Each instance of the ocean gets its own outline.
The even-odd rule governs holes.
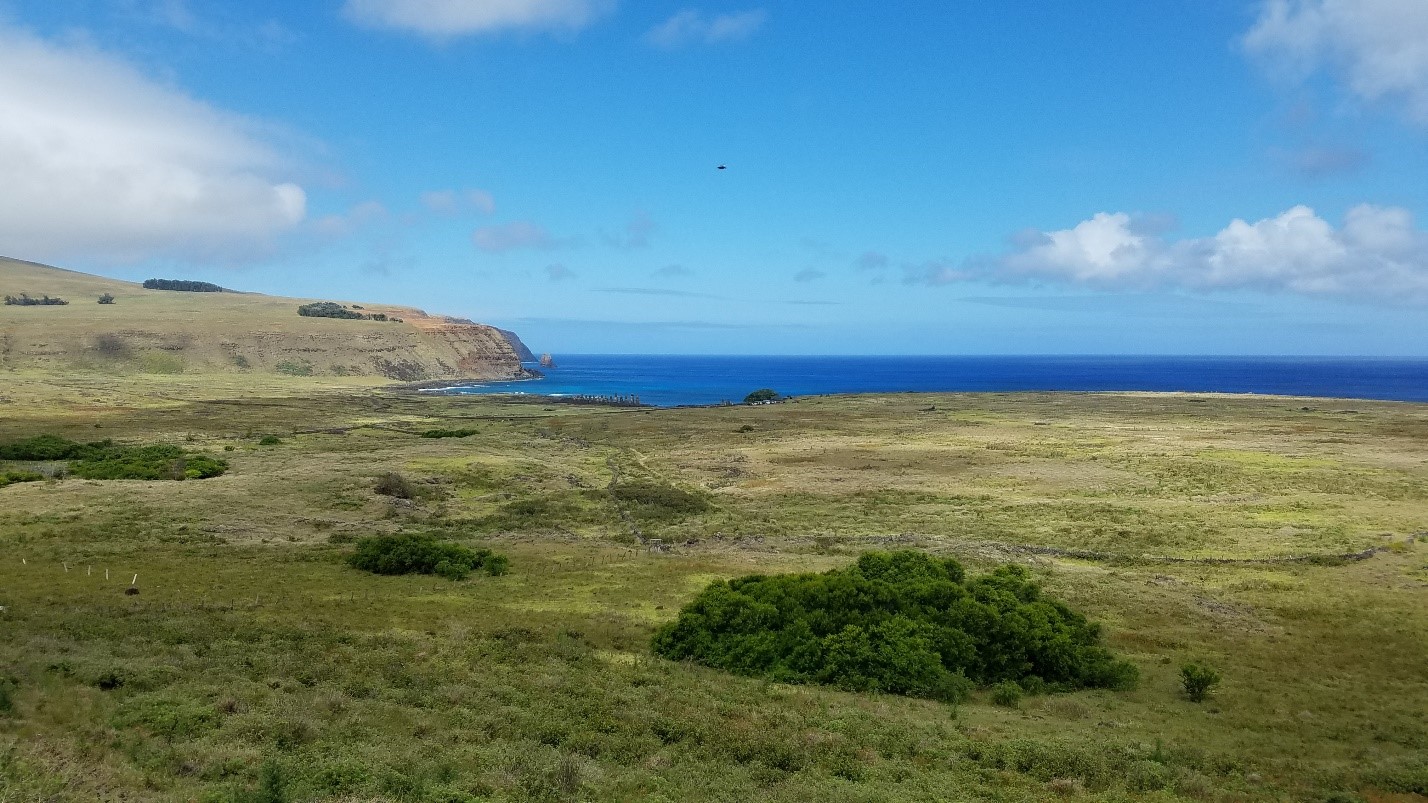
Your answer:
[[[1063,356],[735,356],[606,355],[559,355],[544,379],[479,384],[437,391],[462,394],[511,393],[556,396],[638,396],[641,403],[658,406],[703,405],[740,401],[753,389],[768,388],[789,396],[852,393],[924,392],[1097,391],[1173,391],[1247,393],[1428,402],[1428,359],[1386,358]]]

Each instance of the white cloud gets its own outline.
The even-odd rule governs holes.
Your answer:
[[[386,221],[389,217],[388,210],[379,202],[374,200],[357,204],[345,213],[326,215],[313,221],[311,225],[313,230],[324,237],[335,238],[348,236],[374,224]]]
[[[81,258],[128,262],[159,256],[219,262],[242,260],[265,252],[277,235],[295,228],[305,217],[306,196],[301,186],[281,179],[286,167],[251,122],[151,81],[121,59],[84,47],[60,46],[0,25],[0,238],[0,254],[52,261]]]
[[[500,253],[520,249],[549,249],[559,244],[543,227],[526,221],[516,221],[511,223],[478,227],[472,234],[473,243],[478,249],[491,253]]]
[[[490,214],[494,213],[496,206],[493,194],[488,191],[479,189],[473,189],[466,192],[466,197],[469,204],[479,212],[483,214]]]
[[[624,232],[616,235],[605,235],[606,242],[612,247],[624,250],[631,250],[648,247],[650,236],[658,230],[658,224],[646,213],[641,211],[636,213],[626,225]]]
[[[1354,94],[1364,101],[1402,103],[1409,118],[1428,125],[1428,3],[1423,0],[1264,0],[1257,22],[1243,39],[1247,51],[1265,59],[1278,71],[1301,79],[1321,70],[1330,70]]]
[[[554,282],[560,282],[572,279],[576,277],[576,273],[563,264],[555,263],[546,266],[545,272],[549,281]]]
[[[516,29],[579,30],[613,6],[613,0],[346,0],[342,13],[351,21],[367,27],[403,30],[438,39]]]
[[[1109,289],[1173,287],[1198,290],[1249,289],[1292,292],[1309,295],[1350,296],[1428,303],[1428,233],[1416,228],[1409,210],[1363,204],[1351,209],[1338,229],[1305,206],[1296,206],[1279,215],[1252,223],[1236,219],[1212,237],[1168,240],[1147,229],[1139,220],[1125,213],[1100,213],[1070,229],[1021,235],[1021,246],[1007,255],[959,270],[940,264],[908,274],[910,280],[936,285],[972,279],[1037,279]]]
[[[452,190],[434,190],[421,193],[420,199],[423,205],[432,212],[447,215],[458,213],[464,203],[482,214],[492,214],[495,209],[494,196],[489,192],[478,188],[459,192]]]
[[[762,8],[738,13],[707,17],[697,10],[683,10],[648,31],[645,36],[646,43],[665,49],[672,49],[691,43],[715,44],[746,39],[760,28],[767,19],[767,14]]]

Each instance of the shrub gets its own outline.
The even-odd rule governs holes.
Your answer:
[[[506,574],[509,570],[509,560],[506,556],[497,554],[491,554],[484,559],[484,568],[488,575],[493,576],[501,576]]]
[[[14,679],[4,676],[0,676],[0,716],[8,715],[14,710],[14,693],[18,684]]]
[[[63,299],[46,295],[39,298],[33,298],[22,292],[19,296],[14,296],[6,295],[4,298],[4,305],[27,306],[44,306],[67,305],[69,302]]]
[[[215,284],[207,282],[187,280],[161,279],[153,278],[143,282],[142,286],[147,289],[153,289],[190,292],[222,292],[226,289]]]
[[[203,454],[187,453],[177,446],[162,444],[139,446],[124,446],[105,441],[82,444],[52,435],[41,435],[15,443],[0,445],[0,459],[53,461],[69,459],[68,472],[77,477],[102,480],[119,479],[166,480],[200,479],[222,475],[229,465],[223,460]]]
[[[780,398],[780,394],[769,388],[764,388],[753,391],[745,396],[743,404],[753,404],[761,402],[778,400]]]
[[[350,310],[337,303],[324,301],[301,305],[297,309],[299,315],[305,317],[315,317],[349,319],[362,319],[366,317],[364,314]]]
[[[484,568],[492,575],[504,574],[509,560],[486,549],[472,549],[422,534],[403,534],[399,535],[370,537],[357,540],[357,551],[348,560],[356,568],[382,575],[418,574],[433,574],[455,580],[465,579],[469,572]]]
[[[281,445],[283,442],[279,436],[269,434],[261,437],[258,442],[258,445],[263,446],[270,446]]]
[[[0,489],[10,484],[39,481],[45,479],[45,475],[37,472],[25,470],[10,470],[6,471],[0,471]]]
[[[865,553],[852,566],[819,574],[757,575],[711,584],[653,637],[653,652],[668,659],[692,661],[737,673],[799,683],[825,683],[856,691],[879,691],[953,701],[964,699],[972,685],[1014,681],[1052,691],[1086,687],[1127,688],[1138,677],[1134,665],[1116,659],[1099,643],[1100,627],[1056,601],[1044,598],[1024,567],[1007,566],[970,580],[957,560],[935,558],[913,551]]]
[[[608,492],[613,499],[628,506],[634,515],[653,521],[672,521],[709,510],[712,506],[705,497],[665,484],[650,482],[629,482],[615,485]]]
[[[98,304],[105,305],[110,305],[115,303],[115,297],[111,294],[105,293],[98,296]]]
[[[88,444],[81,444],[55,435],[41,434],[22,441],[6,444],[0,444],[0,459],[14,460],[52,461],[78,458],[99,450],[111,447],[112,441],[93,442]]]
[[[275,365],[275,369],[280,373],[295,376],[310,376],[314,373],[312,364],[306,361],[285,360],[279,362]]]
[[[400,473],[388,472],[378,477],[374,486],[374,491],[378,494],[407,500],[414,499],[417,495],[417,491],[414,485]]]
[[[421,433],[419,437],[436,439],[445,438],[464,438],[478,433],[478,429],[432,429]]]
[[[1183,692],[1191,701],[1200,702],[1207,698],[1212,688],[1221,682],[1220,674],[1211,668],[1194,663],[1187,663],[1181,667],[1180,676]]]
[[[1016,682],[1011,680],[1007,680],[993,685],[991,693],[991,700],[995,705],[1012,708],[1017,707],[1022,699],[1024,692],[1023,688]]]

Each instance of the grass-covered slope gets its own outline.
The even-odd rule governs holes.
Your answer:
[[[1418,533],[1428,528],[1428,406],[1322,400],[1133,394],[883,395],[734,408],[636,411],[330,390],[303,395],[236,396],[298,385],[221,385],[181,375],[135,382],[80,375],[37,381],[25,374],[0,385],[0,443],[48,431],[79,442],[167,443],[224,456],[230,470],[204,482],[23,481],[0,489],[0,800],[250,801],[259,792],[290,801],[810,800],[1419,801],[1427,788],[1428,554]],[[1135,689],[1082,689],[1010,700],[987,688],[959,705],[893,694],[772,681],[657,657],[650,642],[714,581],[849,571],[863,551],[909,549],[966,566],[965,585],[1009,562],[1023,566],[1045,596],[1101,625],[1101,644],[1140,671]],[[510,556],[508,574],[459,582],[426,574],[375,575],[349,565],[360,538],[414,533]],[[1222,677],[1203,703],[1185,696],[1180,667],[1193,662]],[[375,493],[374,478],[398,471],[421,491],[408,500]],[[473,429],[469,438],[421,438],[428,429]],[[1362,561],[1333,556],[1380,548]]]
[[[232,292],[193,292],[147,289],[141,285],[0,257],[0,295],[50,295],[70,302],[63,306],[0,306],[0,371],[91,372],[111,375],[192,373],[364,377],[409,381],[450,378],[509,378],[519,371],[519,357],[506,336],[496,328],[431,316],[412,308],[362,303],[363,315],[399,318],[402,322],[301,317],[296,310],[308,300]],[[113,303],[98,304],[99,296],[112,295]]]

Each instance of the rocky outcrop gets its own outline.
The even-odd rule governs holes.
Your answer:
[[[536,361],[537,357],[520,339],[515,332],[502,329],[497,329],[507,341],[515,351],[523,362],[532,362]]]

